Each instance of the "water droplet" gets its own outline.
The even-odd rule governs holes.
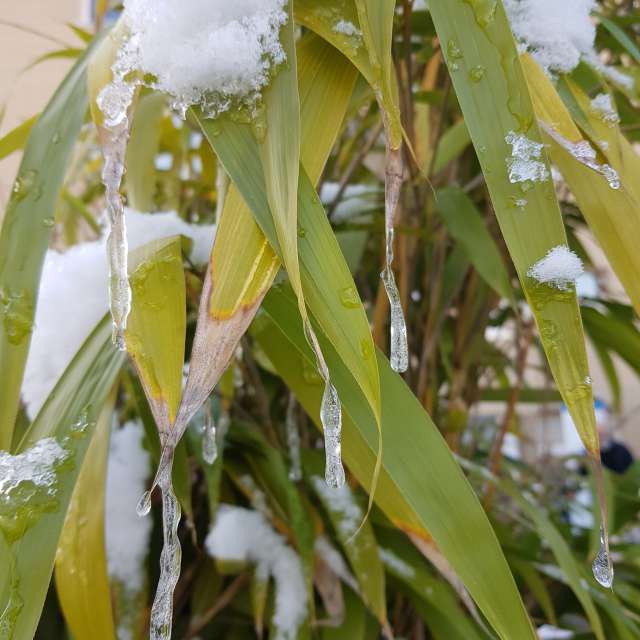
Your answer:
[[[138,503],[136,507],[136,512],[139,517],[143,517],[149,514],[151,507],[151,499],[152,493],[150,489],[143,494]]]
[[[20,344],[28,337],[32,330],[33,324],[34,307],[32,299],[29,293],[25,290],[14,290],[4,287],[0,292],[0,312],[3,318],[4,329],[9,342],[14,345]]]
[[[350,286],[340,290],[340,300],[342,305],[347,308],[358,308],[360,305],[360,299],[357,292],[355,288]]]
[[[472,8],[476,22],[482,29],[486,29],[490,25],[494,18],[497,7],[497,0],[465,0],[463,1]]]
[[[448,59],[453,60],[459,60],[463,58],[462,52],[454,40],[450,39],[447,44],[447,51]]]
[[[509,196],[509,202],[511,207],[519,209],[520,211],[524,211],[525,208],[528,203],[527,199],[523,198],[519,198],[514,196]]]
[[[476,65],[470,69],[469,73],[469,77],[472,82],[477,83],[481,81],[485,74],[485,67],[481,65]]]
[[[299,227],[298,230],[298,236],[299,238],[303,238],[306,237],[306,229],[302,227]]]
[[[34,186],[38,176],[38,171],[31,169],[19,175],[13,185],[13,196],[17,202],[28,196]]]
[[[593,561],[592,568],[593,575],[596,581],[602,586],[606,588],[612,588],[614,577],[614,570],[610,555],[607,535],[604,526],[601,526],[600,533],[600,545],[598,553]]]
[[[362,356],[365,360],[370,359],[373,354],[373,348],[371,340],[365,338],[361,340],[360,349]]]
[[[48,228],[51,228],[55,226],[55,221],[53,217],[47,217],[42,220],[43,227],[44,226]]]
[[[205,462],[210,465],[214,463],[217,457],[216,429],[209,405],[207,408],[205,424],[203,429],[202,444],[202,455]]]

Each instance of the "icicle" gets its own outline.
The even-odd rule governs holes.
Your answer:
[[[217,457],[216,430],[211,411],[211,408],[208,402],[205,414],[205,423],[203,428],[202,447],[202,455],[205,462],[210,465],[213,464]]]
[[[181,514],[180,506],[172,486],[172,470],[175,448],[175,444],[170,440],[164,444],[157,472],[150,490],[145,492],[138,505],[138,515],[145,515],[149,512],[151,503],[151,494],[156,486],[160,487],[162,495],[162,514],[164,543],[160,559],[160,576],[151,612],[150,633],[150,640],[170,640],[171,636],[173,609],[173,594],[180,575],[181,561],[181,547],[177,532]]]
[[[608,164],[601,164],[596,161],[597,156],[596,152],[588,141],[581,141],[577,143],[573,143],[565,138],[553,128],[540,119],[539,122],[541,128],[558,144],[574,157],[577,161],[605,177],[610,187],[615,190],[620,189],[621,185],[618,173]]]
[[[598,454],[598,458],[592,457],[591,461],[595,480],[596,488],[600,510],[600,529],[599,534],[600,544],[598,552],[592,564],[592,570],[595,580],[602,586],[606,588],[612,588],[614,577],[614,570],[610,555],[608,529],[608,515],[604,485],[604,481],[601,462]]]
[[[341,433],[342,427],[341,404],[336,390],[330,380],[328,368],[325,361],[316,336],[308,320],[306,320],[303,327],[308,341],[314,352],[319,373],[324,381],[325,385],[320,411],[320,416],[324,434],[325,446],[325,478],[327,485],[333,488],[339,488],[345,485],[345,474],[341,458]]]
[[[126,348],[124,335],[131,304],[131,291],[129,285],[127,267],[128,249],[123,202],[119,192],[125,168],[125,157],[129,133],[129,124],[128,112],[133,102],[138,82],[127,80],[128,74],[134,69],[137,50],[137,42],[135,38],[128,38],[119,50],[112,68],[113,81],[102,89],[96,100],[97,104],[104,116],[104,124],[100,132],[104,162],[102,177],[105,188],[109,234],[107,240],[110,305],[113,322],[113,341],[121,351]]]
[[[390,361],[393,369],[398,372],[405,372],[408,367],[408,349],[406,324],[398,290],[392,270],[395,214],[403,178],[403,173],[401,152],[387,147],[385,174],[385,219],[386,263],[381,275],[390,305]]]
[[[290,467],[288,476],[291,481],[299,481],[302,477],[302,473],[300,451],[300,435],[295,414],[296,402],[292,393],[289,398],[286,416],[286,430]]]

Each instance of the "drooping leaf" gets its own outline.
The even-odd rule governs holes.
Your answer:
[[[105,490],[110,433],[115,394],[105,405],[98,419],[94,436],[88,449],[73,492],[58,545],[56,557],[55,577],[57,594],[69,629],[78,638],[91,637],[97,640],[113,640],[115,633],[105,547]]]
[[[56,472],[55,486],[56,496],[53,502],[49,499],[43,503],[32,503],[18,515],[10,513],[2,521],[2,537],[0,541],[0,566],[10,568],[0,573],[0,611],[8,612],[9,627],[15,638],[30,638],[34,636],[50,582],[58,542],[71,496],[100,413],[124,361],[124,355],[112,347],[110,320],[105,318],[88,338],[59,381],[20,443],[14,454],[23,453],[43,438],[54,437],[69,457]]]
[[[453,84],[483,172],[500,227],[528,301],[533,311],[550,367],[560,392],[586,447],[595,457],[599,449],[591,387],[586,382],[589,372],[583,333],[574,290],[561,291],[537,282],[528,275],[529,269],[555,247],[568,244],[545,153],[541,151],[539,160],[544,166],[544,180],[523,182],[511,181],[508,163],[512,157],[512,149],[506,140],[510,134],[523,135],[536,145],[542,143],[526,81],[503,5],[499,0],[452,0],[431,5],[430,10],[439,39],[445,52]]]
[[[393,523],[402,530],[424,536],[431,535],[441,551],[455,570],[482,612],[501,638],[536,638],[495,535],[476,497],[439,432],[410,390],[382,356],[377,356],[383,395],[383,436],[386,447],[375,501]],[[271,290],[263,305],[263,311],[254,324],[254,334],[264,351],[311,418],[316,420],[322,389],[313,378],[305,374],[312,362],[312,356],[301,333],[294,299],[282,286]],[[323,342],[337,387],[344,404],[344,458],[350,469],[365,488],[369,488],[376,457],[377,441],[375,419],[357,384],[331,346]],[[482,553],[469,552],[481,549]]]
[[[50,235],[55,205],[72,151],[87,109],[86,71],[88,62],[100,40],[96,40],[72,68],[34,125],[30,133],[12,194],[4,215],[0,238],[0,369],[4,372],[0,381],[0,449],[8,449],[11,442],[26,359],[29,347],[40,275]]]

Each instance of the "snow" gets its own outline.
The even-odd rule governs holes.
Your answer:
[[[546,284],[557,288],[561,290],[567,290],[569,285],[574,282],[583,274],[584,270],[582,262],[578,256],[567,247],[563,245],[559,245],[550,250],[544,257],[533,265],[528,271],[528,275],[542,284]]]
[[[211,556],[225,560],[255,563],[257,572],[264,576],[273,576],[275,583],[275,606],[273,621],[276,628],[275,640],[295,640],[298,629],[307,616],[307,593],[301,561],[298,556],[281,535],[275,532],[263,514],[257,511],[229,505],[221,505],[217,511],[215,523],[205,540],[206,550]]]
[[[20,506],[26,506],[38,495],[44,494],[50,497],[55,496],[56,467],[65,461],[69,455],[54,438],[49,437],[40,440],[34,445],[22,453],[16,455],[12,455],[4,451],[0,451],[0,514],[7,508],[14,510]]]
[[[350,538],[358,529],[363,518],[363,514],[361,508],[355,501],[350,487],[346,484],[339,488],[330,488],[323,479],[317,476],[313,476],[311,480],[315,490],[319,495],[330,511],[339,515],[340,519],[338,526],[339,531],[344,538]]]
[[[545,624],[537,629],[537,633],[539,640],[558,640],[569,639],[574,637],[573,631],[565,630],[561,629],[554,626]]]
[[[510,183],[540,182],[549,179],[549,172],[546,167],[545,163],[541,160],[542,157],[543,143],[538,143],[529,139],[523,134],[518,134],[511,130],[505,138],[506,142],[512,147],[512,155],[507,159],[507,163]]]
[[[131,421],[112,432],[108,465],[106,491],[106,517],[105,528],[108,569],[111,578],[118,581],[127,590],[128,594],[136,594],[144,587],[145,577],[145,564],[152,527],[152,519],[137,517],[136,506],[139,496],[144,493],[150,469],[149,455],[143,446],[143,427],[140,421]]]
[[[84,341],[109,308],[108,291],[108,271],[104,238],[75,245],[63,253],[49,249],[45,258],[35,318],[35,326],[24,379],[23,396],[30,417],[34,418],[60,376]],[[215,231],[214,225],[194,225],[185,223],[174,211],[149,215],[128,209],[126,215],[130,248],[135,249],[153,240],[178,234],[185,235],[193,240],[191,259],[196,264],[207,263]]]
[[[620,120],[616,110],[613,104],[611,95],[607,93],[601,93],[594,98],[591,102],[591,109],[598,114],[602,121],[612,126],[620,122]]]
[[[352,36],[361,37],[362,33],[352,22],[341,19],[333,26],[333,31],[347,36]]]
[[[598,8],[596,0],[504,0],[504,4],[514,35],[519,42],[521,50],[528,50],[536,61],[548,72],[568,73],[575,69],[581,60],[585,60],[613,82],[631,89],[634,84],[633,78],[622,73],[616,69],[605,65],[600,59],[594,48],[596,29],[590,13]]]
[[[359,587],[354,577],[348,567],[342,555],[335,548],[325,536],[320,536],[315,540],[314,547],[315,553],[319,555],[330,569],[355,592],[359,592]]]
[[[172,0],[124,0],[124,18],[130,30],[129,49],[125,65],[131,70],[136,69],[153,76],[152,86],[171,95],[176,109],[183,113],[189,106],[198,105],[209,115],[214,117],[234,106],[254,107],[275,68],[287,59],[279,39],[280,29],[287,21],[286,0],[186,0],[179,2]]]
[[[400,558],[393,552],[390,550],[379,547],[378,551],[381,559],[388,568],[397,575],[406,578],[413,578],[415,575],[415,571],[413,567]]]

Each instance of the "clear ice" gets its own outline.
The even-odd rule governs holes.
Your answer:
[[[129,121],[128,112],[132,104],[136,89],[136,84],[127,80],[126,76],[132,71],[134,63],[135,39],[129,38],[119,50],[112,68],[113,79],[111,83],[104,87],[98,96],[96,102],[104,116],[104,125],[101,142],[104,159],[102,178],[104,184],[109,232],[107,240],[110,306],[113,323],[113,341],[120,350],[126,349],[124,334],[131,305],[131,292],[128,279],[128,247],[123,203],[120,193],[120,188],[125,168],[125,157],[129,133]]]
[[[290,466],[288,475],[290,480],[294,481],[298,481],[302,479],[302,473],[300,449],[300,435],[295,413],[296,403],[294,396],[290,395],[286,416],[286,432]]]
[[[614,577],[614,571],[610,556],[609,549],[608,537],[603,525],[600,530],[600,545],[598,553],[592,564],[593,575],[596,581],[602,586],[606,588],[612,588]]]
[[[511,130],[504,139],[512,148],[512,154],[507,160],[508,173],[510,182],[514,183],[541,182],[549,179],[549,173],[545,164],[542,160],[542,151],[544,147],[544,143],[538,143],[528,138],[523,134],[518,134]]]
[[[162,498],[163,547],[160,558],[160,576],[151,612],[150,635],[150,640],[170,640],[171,636],[173,612],[173,598],[175,587],[180,577],[181,559],[181,548],[177,531],[181,515],[181,510],[172,485],[172,470],[175,447],[174,442],[170,441],[164,444],[157,472],[150,490],[145,492],[138,505],[138,515],[147,515],[151,505],[151,494],[156,486],[160,487]]]
[[[345,485],[345,474],[341,457],[341,436],[342,424],[341,405],[337,391],[330,380],[329,371],[314,331],[308,319],[304,323],[304,329],[306,337],[314,352],[316,359],[318,371],[325,384],[320,410],[320,418],[324,433],[325,449],[325,477],[327,485],[334,488],[339,488]]]
[[[394,257],[393,247],[394,237],[394,224],[395,214],[403,178],[403,170],[400,150],[392,150],[388,147],[385,171],[385,230],[386,264],[381,276],[390,304],[390,359],[391,367],[397,372],[403,372],[407,370],[409,357],[408,350],[407,329],[399,293],[392,270],[392,265]]]
[[[214,463],[217,457],[216,429],[211,412],[210,406],[208,406],[205,415],[205,423],[203,428],[202,443],[202,456],[205,462],[210,465]]]
[[[544,122],[539,120],[540,127],[558,144],[574,157],[577,161],[603,176],[606,178],[610,188],[617,190],[621,187],[619,176],[615,170],[608,164],[601,164],[597,162],[597,154],[589,142],[584,140],[576,143],[571,142],[565,138],[553,128]]]

